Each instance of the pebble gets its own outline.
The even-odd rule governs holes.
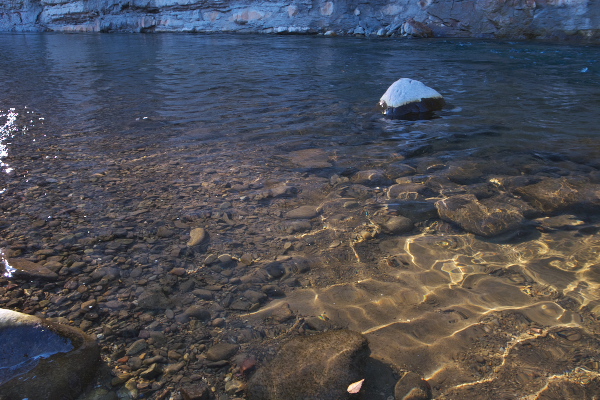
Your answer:
[[[218,257],[219,262],[223,264],[227,264],[231,262],[233,259],[231,255],[227,254],[223,254],[219,256]]]
[[[168,364],[164,369],[164,373],[168,375],[173,374],[178,372],[184,367],[186,363],[185,361],[180,361],[182,362],[172,364]]]
[[[138,353],[139,353],[147,348],[147,342],[143,339],[139,339],[128,347],[126,351],[126,355],[134,355]]]
[[[203,228],[195,228],[191,230],[190,234],[190,238],[188,242],[187,241],[187,246],[190,247],[195,246],[200,244],[207,238],[207,234],[205,229]]]
[[[227,360],[230,358],[238,351],[239,347],[238,345],[226,343],[218,343],[207,350],[205,355],[208,360],[213,361],[218,361]]]
[[[412,230],[414,226],[413,222],[408,218],[401,216],[395,216],[387,220],[383,226],[383,227],[387,232],[395,234],[400,234],[408,232]]]
[[[302,206],[292,210],[286,213],[285,217],[288,219],[310,219],[316,217],[318,213],[315,207],[306,205],[307,206]]]

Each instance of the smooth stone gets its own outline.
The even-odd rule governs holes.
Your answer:
[[[307,206],[302,206],[288,212],[285,216],[288,219],[310,219],[316,217],[318,213],[315,207],[306,205]]]
[[[184,367],[186,363],[185,361],[180,361],[182,362],[172,364],[168,364],[164,369],[164,373],[168,375],[171,374],[177,373],[178,372]]]
[[[282,263],[278,262],[272,262],[268,264],[264,268],[268,275],[271,279],[277,279],[281,277],[285,274],[285,268]]]
[[[401,119],[414,117],[419,118],[423,118],[432,112],[443,108],[445,102],[441,94],[435,90],[423,84],[422,82],[407,78],[401,78],[392,84],[380,99],[379,105],[382,109],[383,114],[390,118],[397,118]]]
[[[198,383],[196,384],[182,387],[180,390],[183,400],[210,400],[210,391],[207,385],[203,383]]]
[[[411,231],[414,227],[413,222],[408,218],[401,216],[393,216],[383,224],[383,227],[386,232],[396,234],[400,234],[405,233]]]
[[[138,306],[144,309],[157,309],[157,310],[169,308],[171,306],[170,302],[164,293],[158,287],[154,287],[146,290],[139,296],[138,301]]]
[[[211,361],[218,361],[227,360],[237,353],[239,346],[235,344],[223,343],[218,343],[207,350],[205,354],[206,358]]]
[[[59,277],[57,273],[44,266],[25,259],[13,258],[9,258],[5,260],[1,269],[4,276],[9,278],[24,279],[56,280]]]
[[[309,336],[296,337],[284,344],[274,359],[267,365],[259,369],[249,381],[247,393],[249,400],[273,400],[336,399],[341,400],[351,398],[346,389],[350,384],[364,378],[363,373],[363,368],[369,355],[369,350],[366,338],[359,333],[347,330],[337,330]]]
[[[192,305],[185,310],[183,314],[177,316],[176,318],[177,322],[183,323],[188,322],[191,318],[195,318],[201,321],[207,321],[211,319],[211,315],[209,311],[205,310],[202,306]]]
[[[394,391],[395,395],[395,399],[414,400],[428,400],[432,398],[431,388],[428,382],[424,380],[417,374],[413,372],[408,372],[396,383]]]
[[[397,213],[415,222],[419,222],[438,217],[438,213],[436,208],[435,203],[426,201],[398,200],[387,204],[389,208],[397,211]]]
[[[77,398],[81,392],[93,378],[100,361],[100,352],[96,341],[79,329],[9,310],[0,309],[0,350],[0,397],[4,399],[50,399]]]
[[[378,170],[365,170],[359,171],[353,175],[351,181],[354,183],[372,186],[382,186],[391,184],[393,182],[385,175],[384,171]]]
[[[565,178],[547,178],[538,183],[522,187],[516,189],[515,192],[522,197],[533,206],[545,213],[554,213],[565,210],[584,211],[596,211],[600,209],[600,185],[590,183],[584,179],[563,177]]]
[[[139,339],[128,347],[125,354],[128,355],[134,355],[138,353],[139,353],[147,348],[147,344],[145,340],[143,339]]]
[[[192,291],[193,294],[201,299],[206,300],[212,300],[213,298],[213,294],[210,290],[202,289],[196,289]]]
[[[190,247],[198,245],[202,243],[207,237],[208,236],[206,230],[203,228],[195,228],[190,231],[190,239],[187,243],[187,246]]]
[[[497,203],[490,199],[486,199],[489,205],[478,201],[474,195],[467,194],[454,196],[436,202],[435,204],[439,214],[442,219],[456,224],[466,231],[485,237],[492,237],[508,231],[513,231],[518,229],[521,225],[524,219],[523,215],[517,208],[505,203]]]
[[[387,194],[388,199],[413,200],[421,200],[427,197],[431,197],[436,194],[428,187],[422,184],[414,183],[407,183],[405,184],[396,184],[389,187]]]
[[[155,363],[154,363],[140,374],[141,379],[151,380],[157,377],[163,373],[162,369],[159,364]]]
[[[298,193],[298,189],[296,187],[285,185],[280,185],[269,190],[269,193],[270,197],[276,198],[283,197],[289,197],[293,196]]]
[[[233,395],[237,393],[242,391],[245,387],[245,385],[243,382],[236,379],[232,379],[232,380],[226,382],[225,385],[225,392],[230,395]]]
[[[156,235],[161,238],[168,238],[172,236],[173,236],[173,231],[167,228],[167,227],[162,226],[158,228]]]

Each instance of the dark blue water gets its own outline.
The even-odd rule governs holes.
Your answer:
[[[26,107],[39,113],[55,131],[133,137],[146,141],[168,140],[178,142],[212,140],[256,140],[277,142],[294,138],[315,137],[352,143],[356,136],[377,140],[384,138],[409,139],[419,135],[428,137],[496,128],[503,129],[497,144],[517,143],[522,146],[553,150],[586,148],[597,134],[600,76],[600,48],[596,46],[573,46],[533,43],[454,40],[361,40],[309,37],[158,35],[2,35],[0,43],[0,103],[2,111],[14,106],[20,113]],[[423,81],[444,95],[451,106],[438,120],[422,124],[391,123],[377,118],[373,108],[387,87],[401,76]]]

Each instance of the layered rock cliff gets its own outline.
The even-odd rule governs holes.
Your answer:
[[[394,35],[429,36],[529,38],[598,38],[600,34],[600,0],[344,0],[0,0],[0,31],[127,32],[242,32],[306,34],[315,33],[389,36]]]

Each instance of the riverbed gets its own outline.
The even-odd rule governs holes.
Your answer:
[[[104,364],[95,391],[111,398],[170,398],[179,388],[205,384],[221,399],[244,397],[245,366],[266,364],[288,338],[344,327],[365,334],[373,358],[389,367],[390,379],[365,385],[371,399],[394,399],[393,380],[410,370],[429,382],[434,399],[501,399],[583,398],[598,389],[600,329],[600,161],[599,128],[600,46],[451,39],[414,40],[243,35],[129,35],[1,34],[0,39],[0,211],[0,247],[6,257],[33,261],[59,276],[53,281],[0,279],[1,306],[76,325],[99,340]],[[403,76],[421,81],[443,94],[448,105],[428,121],[386,120],[374,107],[389,85]],[[463,221],[439,211],[456,198],[490,215],[519,214],[509,228],[488,234],[482,217]],[[222,360],[206,359],[207,349],[222,342],[240,345],[236,355]],[[126,355],[126,349],[141,338],[148,343],[144,357]],[[152,359],[169,373],[149,376],[144,358]],[[192,232],[205,235],[194,244]]]

